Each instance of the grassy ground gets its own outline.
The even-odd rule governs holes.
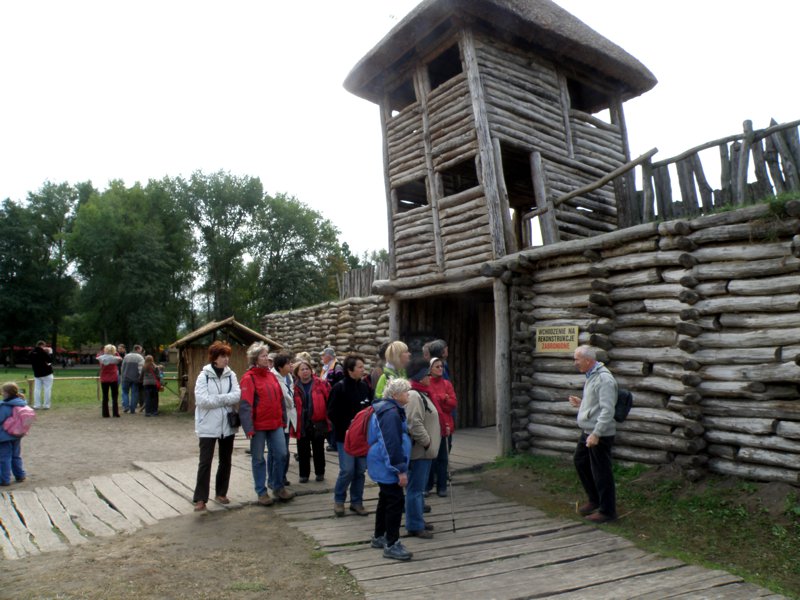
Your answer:
[[[98,367],[54,368],[54,384],[52,394],[52,405],[54,410],[70,407],[94,405],[98,403],[98,384],[96,379],[98,375]],[[159,411],[167,414],[175,411],[179,403],[177,382],[169,379],[176,377],[175,365],[168,365],[166,369],[166,389],[160,394]],[[30,396],[27,381],[33,378],[33,371],[27,367],[16,367],[12,368],[0,368],[0,382],[15,381],[30,400]]]
[[[731,478],[710,476],[696,485],[685,481],[678,472],[667,468],[658,469],[615,467],[620,521],[606,526],[611,531],[631,540],[644,549],[712,568],[721,568],[736,574],[751,582],[791,597],[800,598],[800,490],[784,484],[760,484]],[[571,463],[548,457],[519,456],[502,459],[482,474],[482,484],[496,493],[555,515],[577,519],[576,504],[585,500]]]

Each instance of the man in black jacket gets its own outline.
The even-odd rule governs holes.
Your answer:
[[[34,375],[35,382],[34,393],[34,409],[41,409],[48,410],[51,405],[51,392],[54,378],[52,365],[53,357],[53,353],[52,348],[47,347],[45,341],[41,340],[37,342],[36,346],[30,353],[30,359]]]
[[[334,498],[334,512],[336,516],[344,516],[345,512],[344,506],[349,486],[350,492],[350,510],[361,516],[369,515],[363,505],[363,493],[365,481],[366,457],[354,457],[346,453],[344,447],[345,434],[354,416],[369,404],[370,387],[362,380],[364,372],[364,359],[357,355],[348,355],[344,362],[345,377],[333,386],[330,393],[327,407],[328,417],[333,425],[339,459],[340,470],[335,487]]]

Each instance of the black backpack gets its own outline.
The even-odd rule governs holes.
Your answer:
[[[621,423],[625,421],[633,405],[633,394],[628,390],[623,388],[619,388],[615,407],[614,420],[619,423]]]

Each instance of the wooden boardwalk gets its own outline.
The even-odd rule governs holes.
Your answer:
[[[426,519],[436,527],[434,540],[404,539],[415,559],[406,563],[387,560],[369,546],[374,520],[350,514],[344,518],[333,517],[331,490],[339,469],[335,454],[327,453],[326,481],[297,484],[297,463],[292,459],[289,478],[300,497],[273,509],[291,525],[314,539],[332,563],[346,567],[370,599],[411,599],[464,597],[472,599],[553,598],[574,600],[584,598],[782,598],[770,592],[742,582],[740,578],[723,571],[709,570],[643,552],[622,538],[578,522],[551,518],[535,509],[502,500],[485,491],[466,486],[470,470],[491,460],[495,454],[494,429],[458,431],[452,454],[455,510],[451,517],[449,498],[429,497],[432,511]],[[193,514],[192,497],[197,461],[194,457],[186,460],[136,463],[133,471],[107,476],[93,476],[70,485],[0,493],[0,550],[6,559],[15,559],[85,543],[92,539],[129,533],[167,518]],[[208,504],[211,511],[231,510],[255,501],[249,458],[244,452],[246,441],[236,439],[230,489],[231,505]],[[364,504],[372,513],[377,501],[377,486],[367,485]]]

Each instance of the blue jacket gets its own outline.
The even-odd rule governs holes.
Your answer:
[[[374,404],[374,413],[370,420],[367,439],[370,446],[367,456],[367,467],[370,478],[377,483],[392,484],[398,483],[399,479],[398,474],[407,472],[411,449],[411,440],[407,432],[405,413],[404,409],[393,399],[388,399]]]
[[[0,402],[0,442],[14,441],[18,441],[20,438],[7,433],[2,427],[2,423],[11,415],[15,406],[26,406],[27,402],[23,399],[18,397],[14,397]]]

